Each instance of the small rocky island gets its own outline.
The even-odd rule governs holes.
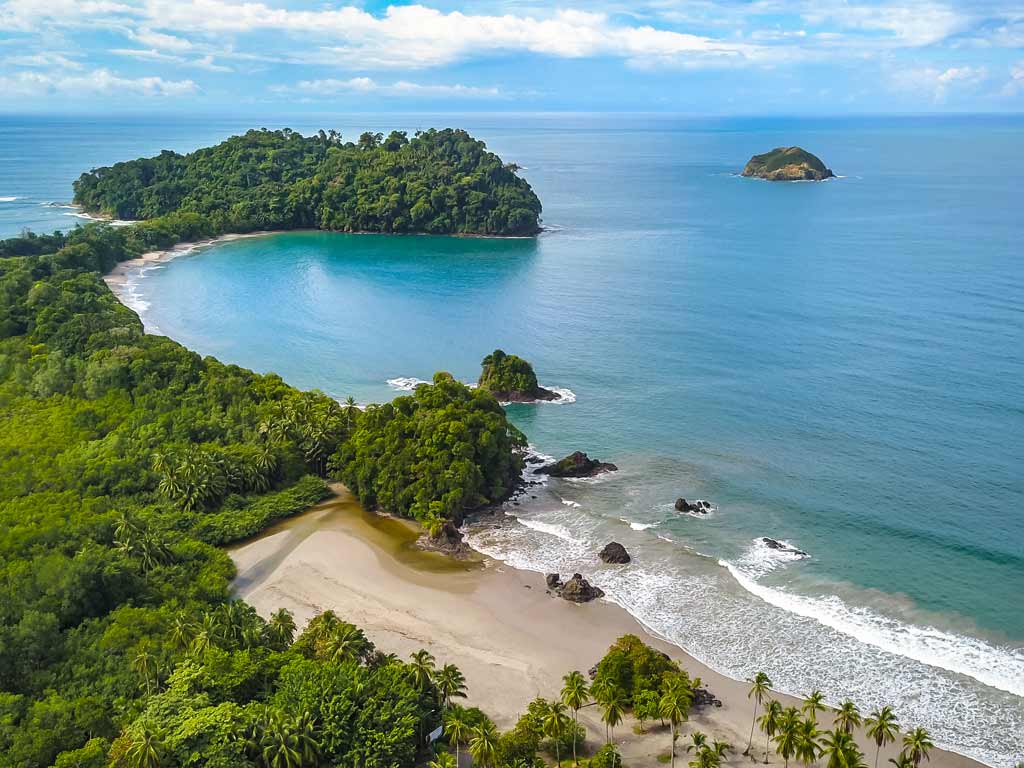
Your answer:
[[[539,386],[537,378],[530,363],[515,355],[509,355],[498,349],[483,359],[481,375],[478,382],[478,387],[490,391],[499,401],[509,403],[527,403],[541,401],[552,401],[560,399],[560,394]]]
[[[578,451],[558,461],[536,469],[536,474],[545,474],[553,477],[564,478],[582,478],[591,477],[608,472],[616,471],[618,467],[614,464],[592,459],[585,453]]]
[[[816,156],[798,147],[779,147],[767,153],[753,156],[743,169],[742,176],[759,178],[774,181],[821,181],[834,177],[834,173]]]

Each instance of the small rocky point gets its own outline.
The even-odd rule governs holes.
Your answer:
[[[799,147],[780,147],[766,153],[753,156],[743,169],[742,176],[759,178],[774,181],[821,181],[834,177],[834,173],[817,157]]]
[[[711,511],[712,505],[707,501],[698,499],[691,503],[684,498],[680,497],[674,502],[674,507],[677,511],[689,513],[693,513],[706,514]]]
[[[438,536],[432,537],[424,532],[417,541],[418,548],[429,551],[434,551],[458,558],[468,557],[472,551],[468,545],[464,542],[462,533],[453,522],[447,521]]]
[[[603,548],[599,554],[600,559],[605,563],[618,564],[626,564],[631,561],[631,557],[623,545],[617,542],[611,542]]]
[[[551,573],[546,576],[546,582],[549,590],[569,601],[579,603],[584,603],[605,596],[603,590],[590,584],[581,574],[576,573],[567,581],[563,583],[559,574]]]
[[[577,451],[557,462],[538,468],[535,473],[549,475],[553,477],[566,478],[579,478],[592,477],[607,472],[615,471],[619,468],[614,464],[591,459],[583,452]]]
[[[809,555],[804,551],[777,540],[767,537],[762,537],[762,541],[768,548],[789,553],[803,557],[808,557]]]

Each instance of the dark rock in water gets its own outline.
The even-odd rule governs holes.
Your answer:
[[[762,537],[762,542],[769,548],[775,550],[787,552],[804,557],[808,557],[808,553],[777,540],[767,537]]]
[[[530,464],[543,464],[545,460],[535,455],[530,455],[525,458],[525,463]]]
[[[557,589],[561,587],[561,582],[560,575],[556,573],[550,573],[545,576],[546,583],[548,588],[553,590]]]
[[[599,554],[600,559],[605,563],[622,564],[630,563],[631,557],[623,545],[617,542],[611,542],[603,548]]]
[[[681,497],[674,502],[674,507],[677,511],[691,513],[707,514],[712,508],[711,504],[704,500],[697,500],[692,503]]]
[[[592,477],[602,473],[614,471],[618,469],[616,465],[591,459],[583,452],[577,451],[557,462],[539,468],[535,471],[540,474],[547,474],[553,477],[570,478]]]
[[[590,584],[581,574],[575,573],[561,588],[559,592],[560,596],[567,600],[574,602],[581,603],[587,602],[605,596],[603,590]]]

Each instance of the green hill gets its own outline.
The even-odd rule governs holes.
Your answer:
[[[245,232],[254,230],[308,228],[352,232],[503,235],[536,235],[542,206],[528,183],[481,142],[460,129],[419,131],[411,139],[403,132],[361,134],[357,142],[343,142],[335,131],[305,137],[288,129],[273,131],[254,130],[184,156],[167,150],[154,157],[122,162],[83,174],[74,184],[74,200],[88,211],[120,219],[151,219],[175,213],[200,214],[215,232]]]
[[[816,156],[799,147],[779,147],[767,153],[753,156],[743,170],[742,176],[763,178],[770,180],[823,180],[834,176],[833,172]]]

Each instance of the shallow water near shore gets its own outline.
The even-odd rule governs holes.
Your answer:
[[[546,233],[534,241],[293,233],[219,245],[131,275],[128,288],[146,323],[198,351],[363,403],[400,394],[388,381],[427,379],[440,368],[473,382],[483,356],[498,346],[532,360],[543,384],[572,390],[573,404],[510,405],[507,412],[540,452],[557,457],[579,448],[619,466],[620,472],[587,482],[550,480],[509,505],[508,525],[470,530],[475,547],[514,566],[540,571],[583,572],[652,630],[734,678],[765,669],[782,690],[799,693],[820,687],[832,701],[851,696],[865,709],[892,703],[905,725],[926,725],[940,743],[999,766],[1019,761],[1024,721],[1024,487],[1024,268],[1015,181],[1024,173],[1024,121],[1018,118],[818,121],[684,121],[665,118],[476,118],[458,121],[523,170],[545,204]],[[823,184],[768,184],[731,175],[752,153],[794,142],[807,147],[845,177]],[[626,544],[635,561],[625,569],[601,565],[595,554],[611,538]],[[709,499],[717,509],[707,516],[678,514],[671,505],[676,497]],[[764,535],[785,541],[810,554],[800,559],[763,546]],[[368,118],[358,128],[402,127],[402,117]],[[978,176],[978,167],[1000,167],[1000,175]]]

